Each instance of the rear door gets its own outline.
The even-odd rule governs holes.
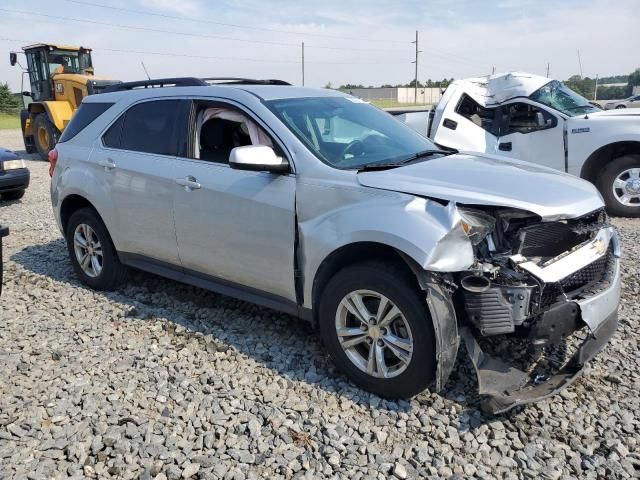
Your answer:
[[[173,219],[173,197],[176,177],[175,160],[178,139],[186,125],[189,102],[185,100],[164,99],[147,101],[133,105],[109,127],[91,157],[100,173],[96,177],[102,180],[102,188],[111,193],[113,220],[112,235],[117,236],[118,249],[125,253],[140,255],[159,262],[180,265]]]
[[[238,130],[228,123],[219,133],[209,132],[209,138],[226,147],[219,150],[225,155],[194,155],[201,148],[194,143],[207,141],[197,130],[201,129],[196,119],[200,117],[200,111],[206,107],[206,102],[194,102],[189,138],[191,144],[183,156],[177,158],[173,188],[176,230],[180,258],[186,273],[235,287],[269,293],[277,300],[295,301],[294,260],[295,216],[295,176],[291,174],[278,174],[231,169],[227,158],[234,141],[224,136],[231,130]],[[237,106],[217,100],[214,107],[239,112],[259,123],[261,123]],[[272,137],[270,142],[276,145]]]
[[[560,170],[565,171],[564,118],[524,99],[504,104],[501,108],[500,132],[496,153]]]

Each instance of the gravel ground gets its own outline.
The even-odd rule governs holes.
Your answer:
[[[475,379],[468,361],[460,354],[459,367],[442,394],[423,393],[409,402],[389,402],[358,389],[337,373],[323,352],[317,336],[306,324],[291,317],[236,300],[143,273],[134,273],[120,290],[110,293],[93,292],[79,284],[72,272],[63,241],[51,213],[46,162],[29,160],[33,182],[22,201],[0,203],[0,223],[9,224],[12,233],[5,241],[5,283],[0,305],[0,478],[61,478],[68,477],[172,479],[185,478],[390,478],[638,478],[640,470],[640,368],[639,337],[640,220],[614,220],[622,233],[625,250],[623,299],[619,331],[613,340],[571,388],[549,400],[497,417],[484,416],[479,409]],[[18,131],[0,131],[0,146],[22,149]]]

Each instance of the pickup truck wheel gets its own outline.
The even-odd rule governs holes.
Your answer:
[[[435,377],[435,335],[424,297],[415,280],[392,264],[377,262],[368,262],[348,267],[341,271],[329,282],[322,295],[319,310],[320,333],[326,348],[336,365],[356,384],[362,388],[383,397],[394,398],[408,398],[422,391],[432,383]]]
[[[68,222],[66,233],[66,240],[71,261],[77,275],[83,283],[97,290],[111,290],[123,282],[126,276],[126,267],[121,264],[107,230],[97,213],[92,208],[85,208],[74,212]]]
[[[605,201],[609,213],[616,216],[631,217],[640,217],[640,155],[626,155],[615,159],[604,168],[598,179],[597,185]]]

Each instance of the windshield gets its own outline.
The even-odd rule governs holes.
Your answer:
[[[88,68],[92,67],[90,54],[87,50],[79,51],[54,49],[47,53],[48,57],[49,71],[50,76],[56,73],[81,73]]]
[[[588,102],[589,101],[569,88],[561,82],[555,80],[548,83],[530,95],[530,99],[548,106],[570,116],[575,116],[589,112],[601,110]]]
[[[355,169],[377,164],[399,164],[421,152],[438,149],[431,141],[415,132],[387,113],[360,100],[349,97],[318,97],[275,100],[266,102],[269,107],[302,142],[320,159],[331,166],[341,169]]]

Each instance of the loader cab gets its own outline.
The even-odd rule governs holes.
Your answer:
[[[70,74],[93,75],[93,68],[90,49],[81,47],[68,47],[40,44],[23,47],[26,56],[28,72],[31,89],[31,96],[33,101],[38,102],[42,101],[55,100],[56,95],[53,78],[57,74]]]

